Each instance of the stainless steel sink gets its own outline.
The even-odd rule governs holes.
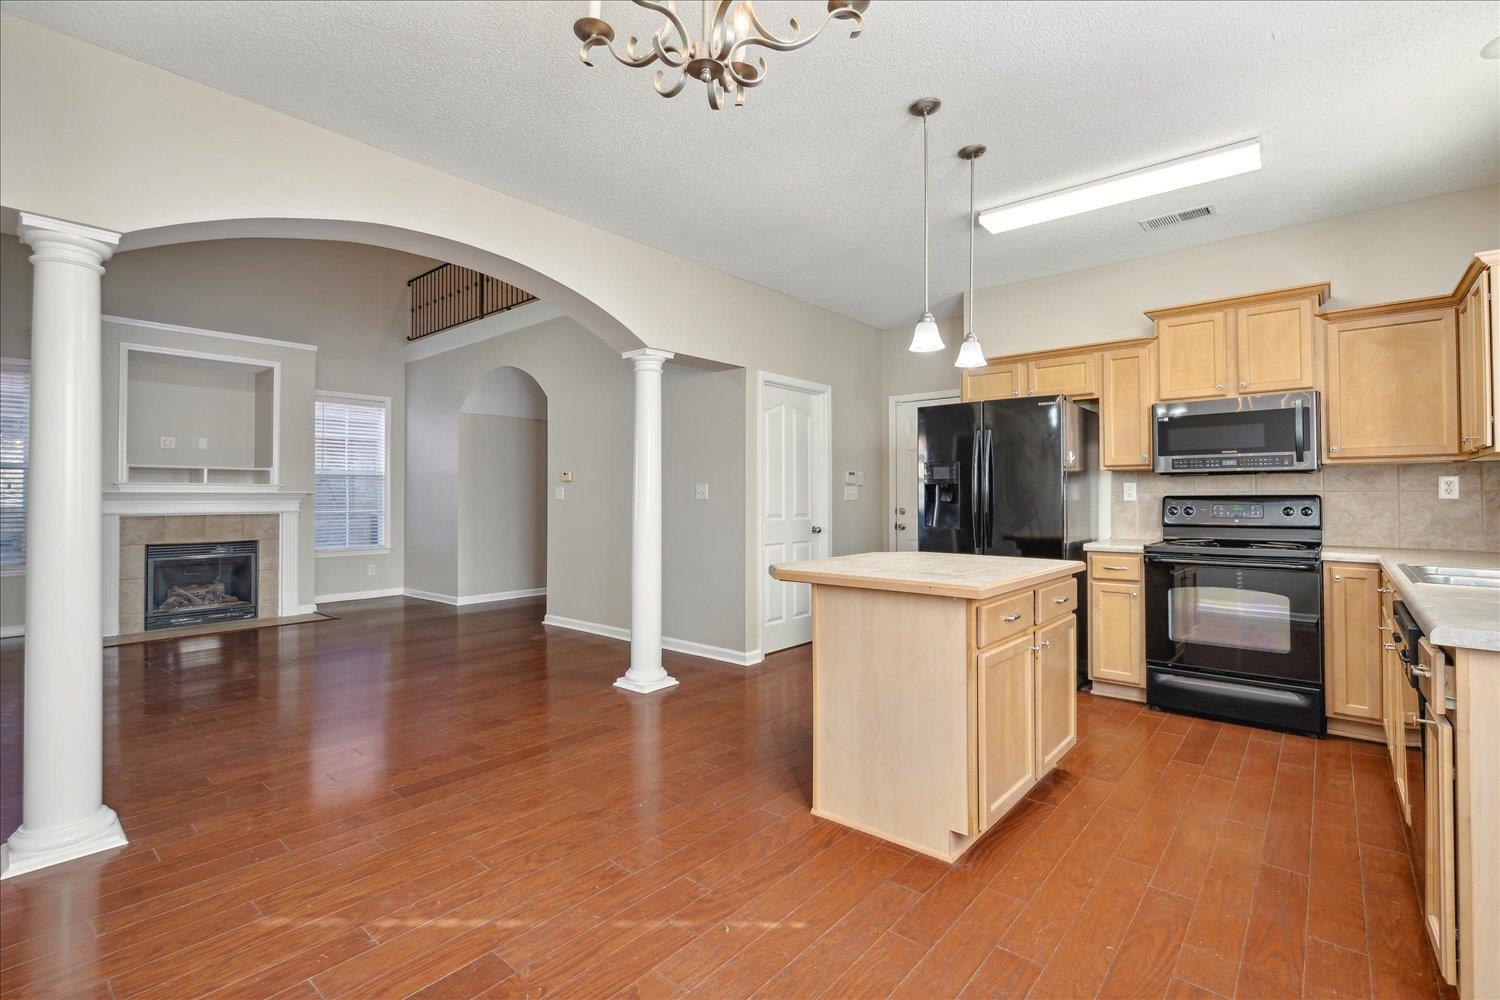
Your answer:
[[[1412,582],[1439,585],[1500,589],[1500,570],[1488,569],[1409,564],[1401,564],[1400,568]]]

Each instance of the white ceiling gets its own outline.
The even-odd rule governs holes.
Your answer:
[[[744,107],[713,113],[696,81],[670,101],[651,90],[651,70],[631,70],[600,54],[592,70],[579,64],[571,24],[586,8],[577,2],[438,2],[2,0],[0,8],[427,164],[879,326],[911,323],[920,311],[920,124],[904,110],[914,97],[937,95],[945,104],[933,121],[933,301],[939,315],[953,310],[967,279],[966,172],[954,153],[963,143],[984,142],[991,150],[978,164],[979,207],[1006,202],[1254,136],[1263,138],[1263,171],[997,237],[979,233],[981,286],[1052,274],[1474,187],[1500,180],[1500,62],[1479,59],[1478,50],[1499,31],[1494,0],[1427,2],[1066,3],[875,0],[858,40],[837,26],[800,53],[770,53],[768,78]],[[767,24],[782,28],[789,14],[816,24],[822,0],[755,0]],[[1217,216],[1155,233],[1140,230],[1137,220],[1208,203]],[[621,33],[652,31],[655,16],[612,0],[604,8]]]

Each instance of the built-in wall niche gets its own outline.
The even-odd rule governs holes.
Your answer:
[[[280,376],[279,363],[122,343],[120,365],[120,485],[151,489],[277,489]]]

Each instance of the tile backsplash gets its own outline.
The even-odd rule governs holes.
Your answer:
[[[1171,475],[1116,473],[1112,476],[1111,536],[1125,538],[1160,539],[1161,497],[1170,494],[1315,494],[1323,498],[1325,544],[1334,545],[1500,551],[1500,462],[1485,462],[1388,465],[1339,465],[1308,473],[1271,473],[1236,475]],[[1459,499],[1438,499],[1439,476],[1459,476]],[[1123,500],[1123,486],[1134,481],[1138,497],[1136,503]]]

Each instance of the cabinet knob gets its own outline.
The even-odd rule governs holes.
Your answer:
[[[1329,449],[1331,453],[1336,453],[1340,450],[1338,444],[1332,444]]]
[[[1388,643],[1383,644],[1383,648],[1388,651],[1395,651],[1397,648],[1396,644]]]
[[[1395,592],[1394,588],[1388,587],[1381,587],[1376,589],[1378,593],[1386,594]]]
[[[1102,568],[1108,571],[1112,571],[1123,572],[1127,570],[1127,567],[1122,565],[1106,564]]]
[[[1223,390],[1225,386],[1221,383],[1216,385],[1217,390]]]
[[[1040,652],[1042,647],[1038,645],[1034,645],[1029,647],[1030,651],[1034,652]]]
[[[1015,612],[1003,617],[1003,621],[1010,622],[1018,621],[1021,617],[1021,612]]]
[[[1140,461],[1145,462],[1149,460],[1148,455],[1144,453],[1140,457]]]
[[[1130,599],[1137,599],[1139,593],[1134,591],[1130,593]]]
[[[1341,575],[1336,574],[1331,578],[1335,582],[1341,582],[1343,578]]]
[[[1430,669],[1419,665],[1413,665],[1409,666],[1409,672],[1417,676],[1426,677],[1431,677],[1432,673]],[[1394,650],[1394,646],[1389,647]]]
[[[1049,640],[1045,640],[1040,643],[1040,648],[1043,649],[1049,648],[1051,644]]]
[[[1238,388],[1247,388],[1247,382],[1242,380],[1238,382]]]
[[[1061,605],[1069,602],[1070,598],[1065,596],[1052,599],[1052,603]]]

